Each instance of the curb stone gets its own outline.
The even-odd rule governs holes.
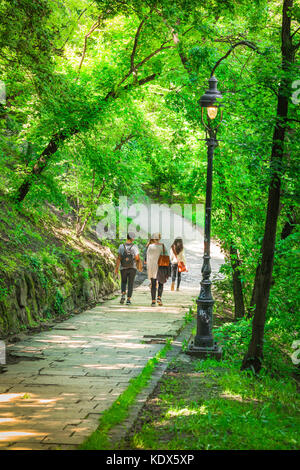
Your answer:
[[[187,338],[189,342],[192,335],[192,331],[196,324],[196,320],[195,318],[183,328],[178,336],[172,341],[172,349],[167,352],[166,357],[160,360],[153,373],[147,386],[139,393],[135,399],[135,403],[129,408],[129,416],[121,423],[112,428],[108,434],[109,440],[113,447],[122,440],[126,438],[137,419],[140,412],[148,399],[153,392],[159,381],[165,372],[171,361],[182,353],[182,347],[183,343]],[[188,355],[185,360],[190,362],[194,359]]]

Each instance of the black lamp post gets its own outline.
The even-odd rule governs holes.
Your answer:
[[[213,75],[209,80],[209,88],[200,99],[199,103],[201,107],[201,118],[206,131],[207,157],[208,157],[207,170],[206,196],[205,209],[205,224],[204,247],[201,288],[199,296],[197,300],[197,332],[195,338],[190,343],[186,353],[193,356],[205,358],[210,356],[216,359],[220,359],[222,355],[222,350],[214,340],[212,332],[212,316],[214,301],[211,292],[211,283],[210,276],[211,272],[210,257],[211,208],[212,196],[212,180],[213,160],[214,150],[218,143],[216,136],[218,128],[222,120],[222,111],[217,100],[222,99],[222,95],[217,89],[217,80]],[[218,114],[220,114],[217,125],[214,121]],[[205,123],[204,115],[205,110],[208,116]]]

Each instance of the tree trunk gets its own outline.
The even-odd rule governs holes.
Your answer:
[[[42,153],[32,170],[28,177],[26,178],[18,189],[14,197],[17,202],[22,202],[26,196],[28,192],[36,177],[38,177],[42,172],[44,170],[53,154],[58,150],[59,145],[71,135],[74,135],[79,132],[79,128],[74,128],[66,131],[62,131],[54,135],[51,139],[49,143]]]
[[[76,237],[79,239],[83,233],[86,227],[87,221],[88,223],[88,218],[86,218],[83,222],[77,225],[76,226]]]
[[[255,307],[257,303],[258,293],[258,283],[254,282],[254,286],[252,292],[251,299],[247,314],[247,318],[251,318],[253,316]],[[256,271],[255,280],[259,278],[260,276],[261,263],[259,261]]]
[[[29,175],[24,181],[18,189],[14,195],[14,199],[18,202],[22,202],[28,193],[36,177],[40,175],[46,167],[51,158],[56,152],[63,141],[72,136],[78,134],[82,129],[86,129],[90,126],[88,122],[85,121],[76,127],[60,131],[51,137],[51,139],[49,143],[42,153],[40,157]],[[139,80],[133,85],[123,87],[123,91],[124,90],[137,86],[142,86],[147,83],[153,80],[157,77],[156,73],[149,75],[143,79]],[[114,90],[109,92],[104,99],[104,101],[108,101],[110,98],[114,99],[118,98]]]
[[[237,320],[245,316],[245,307],[244,302],[243,289],[241,280],[240,269],[241,262],[239,258],[238,251],[231,237],[229,247],[229,257],[232,270],[232,283],[233,287],[234,309],[234,319]],[[233,213],[233,207],[230,201],[230,197],[229,192],[227,188],[226,181],[224,176],[221,172],[217,172],[221,186],[225,194],[228,201],[228,210],[226,213],[232,227]]]
[[[238,250],[234,245],[232,241],[230,243],[230,258],[232,270],[233,293],[234,299],[234,304],[235,310],[234,319],[237,320],[240,318],[244,317],[245,313],[244,299],[243,295],[243,291],[240,273],[239,267],[241,263],[238,254]],[[229,218],[232,223],[232,204],[229,204]]]
[[[292,206],[290,209],[291,212],[288,215],[288,219],[285,223],[282,230],[281,234],[281,238],[282,240],[287,238],[292,232],[295,227],[296,223],[296,217],[294,212],[293,211],[294,208]]]
[[[239,268],[240,264],[240,261],[238,257],[238,253],[236,248],[231,244],[230,247],[230,255],[232,270],[233,270],[232,275],[233,286],[234,304],[235,308],[234,319],[237,320],[245,316],[245,310],[242,285]]]
[[[255,305],[251,340],[242,364],[242,370],[252,368],[256,373],[261,369],[263,357],[263,350],[264,328],[272,277],[277,222],[279,211],[281,178],[282,164],[284,153],[284,144],[286,128],[286,120],[288,113],[289,96],[291,88],[290,79],[286,73],[285,78],[281,81],[278,92],[276,121],[273,136],[271,157],[270,164],[271,176],[268,195],[268,202],[264,234],[261,251],[262,255],[261,263],[257,268],[255,279],[253,297]],[[282,68],[283,72],[287,72],[294,59],[294,49],[292,44],[291,31],[291,19],[289,15],[289,10],[293,5],[293,0],[284,0],[283,4],[282,23]]]

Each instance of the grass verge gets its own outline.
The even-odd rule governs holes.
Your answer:
[[[217,296],[216,307],[214,337],[223,347],[223,360],[218,362],[211,359],[203,360],[192,358],[182,354],[172,361],[144,406],[126,438],[114,445],[116,450],[231,450],[296,450],[300,448],[299,425],[300,421],[299,378],[299,367],[291,361],[289,346],[293,340],[297,326],[294,322],[285,322],[285,330],[276,316],[270,316],[267,321],[265,330],[264,361],[260,374],[256,375],[251,371],[241,371],[240,366],[250,340],[253,320],[245,318],[233,323],[233,314],[229,304],[225,309],[223,299]]]
[[[257,377],[251,373],[242,372],[228,361],[218,362],[211,360],[203,360],[191,359],[190,362],[181,361],[179,357],[170,365],[143,409],[139,417],[126,440],[118,444],[117,449],[144,450],[219,450],[286,449],[292,450],[299,449],[300,443],[298,430],[300,425],[299,410],[299,398],[294,381],[275,378],[265,375]]]
[[[105,410],[103,414],[101,415],[99,425],[96,431],[91,434],[79,447],[79,450],[109,450],[113,448],[109,438],[109,431],[115,426],[125,420],[128,416],[130,406],[134,404],[136,397],[148,383],[156,366],[161,359],[165,357],[167,353],[171,348],[171,341],[169,340],[166,344],[153,358],[149,360],[140,374],[135,378],[130,380],[130,385],[118,398],[109,409]]]

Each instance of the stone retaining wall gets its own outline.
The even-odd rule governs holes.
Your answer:
[[[60,317],[74,311],[79,311],[92,305],[118,288],[119,284],[114,275],[114,257],[108,248],[103,247],[104,256],[92,253],[79,256],[80,262],[76,264],[66,257],[61,262],[58,266],[51,265],[39,266],[31,265],[27,268],[22,268],[18,271],[4,278],[8,291],[0,295],[0,338],[37,326],[46,320],[56,317]]]

